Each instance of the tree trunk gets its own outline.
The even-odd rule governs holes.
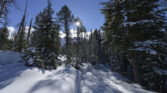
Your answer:
[[[136,59],[135,57],[133,60],[132,58],[132,63],[134,76],[134,81],[137,83],[141,83],[140,80],[141,80],[140,77],[139,64],[137,60]]]
[[[30,39],[30,35],[32,26],[32,19],[31,19],[28,31],[27,38],[27,44],[29,47],[30,42],[29,44]]]

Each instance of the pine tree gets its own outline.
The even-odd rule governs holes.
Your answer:
[[[76,58],[76,60],[75,67],[78,68],[79,68],[79,65],[80,67],[82,62],[86,62],[86,54],[87,56],[86,51],[87,51],[86,48],[86,44],[85,46],[86,42],[85,33],[86,33],[86,29],[83,24],[79,17],[78,16],[75,20],[76,26],[76,31],[77,37],[76,38],[76,42],[74,42],[74,46],[73,51],[74,58]]]
[[[59,12],[57,14],[58,21],[61,23],[61,26],[64,30],[66,34],[66,38],[65,36],[66,40],[66,50],[67,60],[70,61],[71,59],[71,52],[72,54],[71,49],[71,43],[70,30],[69,31],[71,24],[72,26],[73,20],[74,22],[74,17],[68,7],[66,6],[67,5],[63,6]]]
[[[159,2],[161,0],[150,0],[146,1],[136,0],[125,0],[121,1],[117,0],[111,0],[108,2],[103,4],[106,6],[104,7],[103,11],[104,15],[105,13],[106,21],[104,25],[104,29],[107,42],[112,45],[112,49],[114,52],[115,50],[118,55],[116,58],[120,56],[119,60],[124,62],[120,63],[120,69],[121,68],[126,68],[127,62],[131,64],[132,70],[133,68],[134,81],[139,83],[143,85],[149,89],[152,89],[160,92],[165,91],[165,86],[166,86],[164,82],[166,76],[161,74],[157,73],[155,69],[157,68],[162,70],[166,69],[163,67],[167,65],[165,64],[166,52],[166,34],[164,33],[165,25],[166,27],[165,20],[164,9],[161,9]],[[124,59],[128,59],[128,61],[123,61]],[[122,63],[123,65],[122,67],[121,65]]]
[[[91,33],[89,41],[89,49],[90,47],[89,54],[90,52],[89,62],[90,62],[95,65],[95,64],[99,64],[101,60],[102,57],[101,52],[102,54],[101,48],[102,50],[101,43],[101,35],[100,30],[96,30],[98,29],[94,30],[93,33],[91,30]]]
[[[86,29],[82,21],[78,18],[80,24],[79,25],[77,28],[77,33],[78,31],[77,35],[78,33],[78,43],[77,41],[78,45],[78,55],[80,60],[78,61],[82,62],[86,62],[86,58],[87,54],[86,55],[87,48],[87,44],[86,33]]]
[[[127,36],[125,31],[122,31],[125,29],[120,25],[125,21],[124,14],[124,4],[121,0],[121,2],[118,0],[111,0],[107,2],[103,2],[104,8],[102,9],[102,13],[105,14],[105,18],[106,20],[103,27],[102,28],[105,32],[104,38],[103,47],[106,47],[105,50],[107,53],[109,57],[109,64],[111,65],[112,69],[112,71],[116,71],[122,73],[124,72],[122,68],[123,68],[123,64],[124,64],[121,57],[119,56],[123,56],[123,54],[127,48],[128,46],[128,41],[126,39]]]
[[[17,34],[15,38],[15,42],[14,45],[15,49],[14,50],[18,52],[23,52],[26,47],[26,42],[25,29],[25,25],[26,15],[28,2],[27,0],[25,10],[21,21],[19,27]]]
[[[165,80],[162,78],[158,78],[163,76],[159,75],[161,74],[156,73],[155,68],[164,69],[164,67],[160,64],[166,65],[164,60],[163,58],[167,56],[165,46],[166,48],[166,42],[165,38],[166,36],[163,30],[164,28],[165,30],[165,18],[164,11],[161,10],[159,4],[159,0],[145,1],[135,0],[133,1],[126,1],[126,5],[127,19],[125,23],[125,28],[130,31],[129,32],[128,39],[130,43],[130,48],[127,54],[128,54],[128,58],[132,60],[131,61],[134,71],[134,77],[135,81],[140,83],[144,85],[148,88],[150,88],[158,91],[162,91],[164,87],[164,83],[159,83],[157,82],[162,82]]]
[[[0,50],[6,50],[8,48],[8,44],[9,40],[8,41],[9,32],[7,28],[8,27],[3,27],[1,28],[0,29]]]
[[[23,52],[26,47],[26,41],[25,30],[25,26],[23,26],[23,27],[19,34],[17,34],[17,37],[15,41],[15,46],[14,44],[15,49],[14,50],[18,52]]]
[[[54,12],[51,7],[51,3],[50,0],[48,0],[48,4],[47,8],[45,8],[43,12],[40,12],[36,18],[35,22],[35,26],[34,27],[37,38],[34,40],[36,41],[35,46],[35,56],[32,58],[29,58],[28,62],[31,59],[33,59],[33,61],[32,61],[34,65],[40,67],[48,69],[56,68],[58,60],[58,58],[60,47],[59,29],[59,25],[53,21],[53,17],[52,16]]]
[[[32,24],[32,20],[34,19],[31,19],[28,31],[27,38],[27,47],[29,47],[31,43],[30,41],[31,35]]]

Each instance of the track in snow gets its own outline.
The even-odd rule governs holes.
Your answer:
[[[106,69],[98,68],[93,67],[90,65],[84,68],[80,71],[79,71],[75,69],[71,66],[69,65],[65,67],[66,66],[61,66],[56,70],[48,71],[44,71],[44,73],[41,69],[35,68],[36,67],[32,68],[25,67],[23,63],[16,63],[12,64],[0,66],[0,93],[150,93],[150,92],[143,89],[139,86],[134,84],[130,84],[125,82],[123,77],[117,73],[113,73]]]

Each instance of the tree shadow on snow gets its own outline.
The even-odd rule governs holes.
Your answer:
[[[15,64],[5,65],[0,68],[0,89],[2,89],[9,85],[14,81],[16,77],[19,77],[21,73],[27,69],[29,69],[25,66],[24,65],[23,63],[17,63],[19,64]]]
[[[28,92],[29,93],[34,93],[39,90],[42,91],[44,89],[49,89],[48,92],[49,93],[49,91],[52,92],[54,91],[54,93],[67,93],[63,91],[69,90],[68,91],[70,92],[68,93],[74,93],[72,88],[69,83],[68,80],[67,80],[64,78],[60,76],[61,77],[56,77],[58,78],[54,79],[50,77],[50,78],[46,80],[42,80],[36,83]],[[70,85],[67,87],[65,86]],[[62,83],[65,82],[67,83]]]
[[[112,73],[112,77],[111,74],[103,74],[99,72],[105,72],[109,73],[111,72],[107,69],[102,69],[97,66],[98,67],[92,67],[94,68],[88,71],[89,73],[91,74],[85,77],[86,76],[81,77],[83,78],[83,81],[87,81],[82,83],[92,92],[90,93],[124,93],[124,92],[119,90],[118,88],[121,87],[123,90],[124,88],[120,86],[119,85],[120,82],[116,81],[112,81],[112,86],[113,86],[115,87],[111,87],[111,86],[108,81],[108,84],[106,80],[105,79],[105,78],[110,77],[116,78],[114,79],[117,80],[123,80],[122,76],[121,78],[120,75],[116,73]]]

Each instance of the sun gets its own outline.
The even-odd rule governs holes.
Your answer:
[[[76,26],[80,26],[80,22],[78,20],[76,23]]]

